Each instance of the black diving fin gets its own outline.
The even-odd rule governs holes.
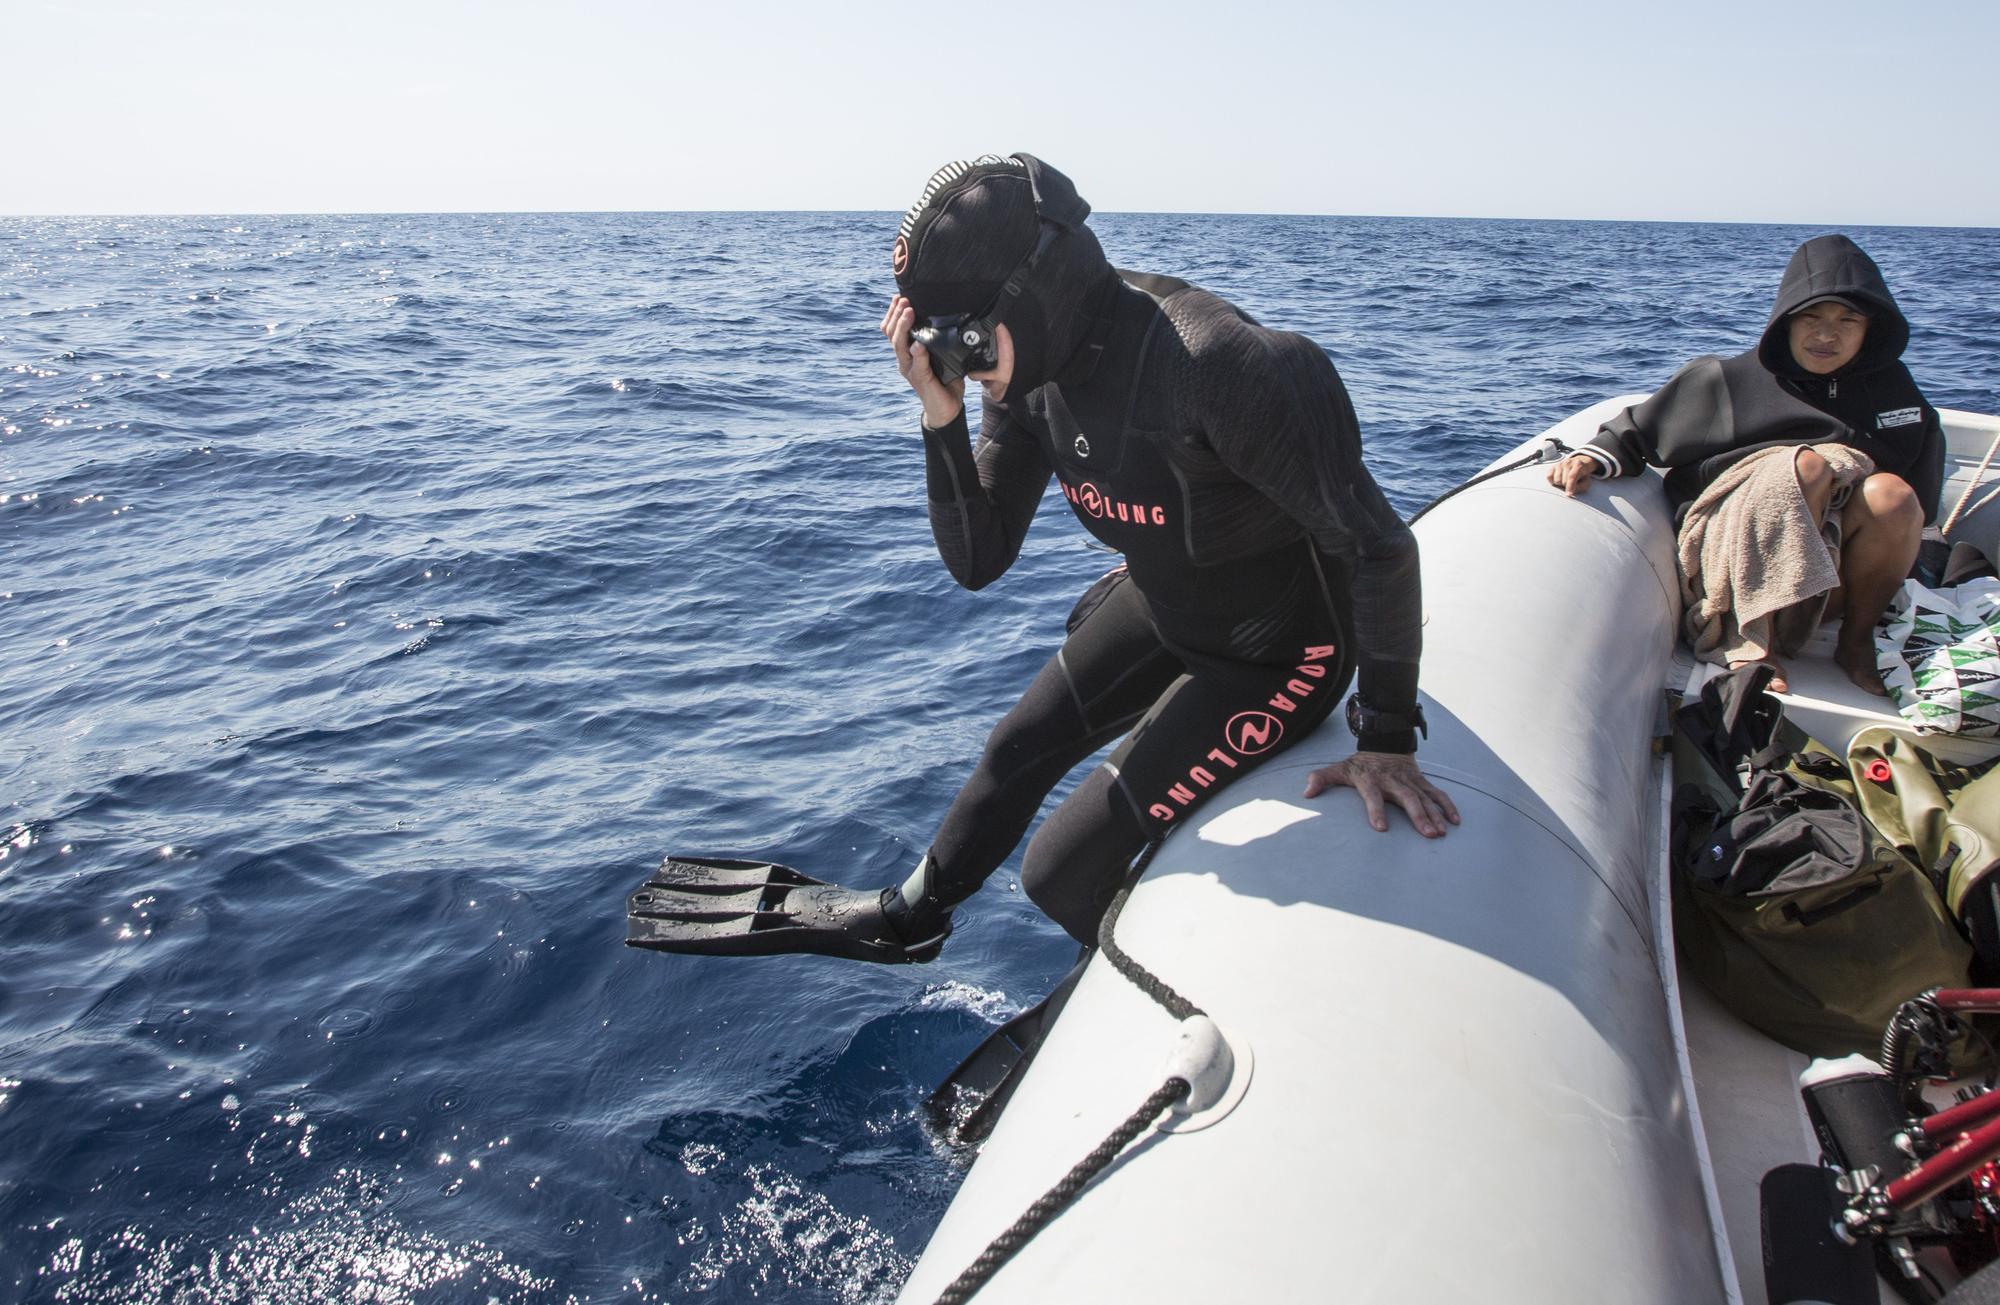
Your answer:
[[[1067,1001],[1094,949],[1087,949],[1084,956],[1044,999],[998,1026],[947,1077],[925,1102],[926,1114],[934,1130],[955,1146],[978,1145],[990,1134],[1000,1114],[1036,1054],[1050,1025]]]
[[[669,856],[628,901],[628,945],[663,951],[710,955],[756,956],[791,953],[813,953],[881,963],[923,962],[935,958],[951,929],[949,916],[922,931],[930,936],[907,942],[890,917],[901,901],[898,890],[860,891],[827,884],[782,865],[744,860]]]

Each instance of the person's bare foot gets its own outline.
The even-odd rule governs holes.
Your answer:
[[[1768,656],[1747,662],[1731,664],[1730,670],[1747,665],[1765,664],[1773,667],[1773,674],[1767,686],[1770,691],[1776,693],[1788,692],[1789,686],[1785,668],[1775,657]]]
[[[1873,641],[1853,649],[1843,642],[1836,645],[1835,660],[1851,681],[1873,695],[1887,697],[1888,692],[1884,682],[1876,668]]]

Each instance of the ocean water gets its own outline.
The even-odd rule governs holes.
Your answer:
[[[1021,896],[1011,861],[968,906],[942,959],[926,968],[667,957],[623,948],[623,900],[665,850],[737,852],[872,886],[912,864],[995,720],[1055,645],[1071,600],[1106,564],[1052,499],[1011,575],[980,595],[956,589],[929,544],[914,406],[879,335],[893,214],[613,214],[0,220],[0,1302],[884,1301],[893,1295],[957,1186],[963,1162],[924,1130],[921,1099],[990,1026],[1045,992],[1074,950]],[[1354,393],[1375,474],[1406,513],[1554,420],[1609,394],[1650,389],[1692,354],[1741,350],[1759,333],[1788,252],[1817,227],[1106,214],[1094,221],[1116,261],[1186,276],[1327,347]],[[2000,230],[1857,229],[1917,326],[1908,361],[1936,404],[1994,411],[2000,355]]]

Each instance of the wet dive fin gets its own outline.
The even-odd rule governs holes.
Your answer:
[[[995,1028],[926,1100],[925,1111],[934,1129],[953,1145],[976,1145],[986,1139],[1038,1049],[1051,1023],[1068,999],[1088,960],[1088,952],[1044,999]]]
[[[785,866],[754,861],[669,855],[628,901],[628,945],[663,951],[712,955],[759,955],[811,953],[884,963],[922,962],[934,959],[951,929],[948,916],[934,936],[907,943],[893,928],[883,907],[884,891],[856,891],[821,882]]]

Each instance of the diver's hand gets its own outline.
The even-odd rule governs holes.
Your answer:
[[[1416,830],[1427,838],[1443,837],[1448,825],[1460,824],[1460,816],[1450,797],[1427,780],[1411,755],[1358,751],[1345,760],[1309,774],[1303,796],[1308,799],[1337,786],[1355,787],[1363,801],[1369,825],[1379,832],[1388,830],[1385,801],[1392,801],[1407,814]]]
[[[964,379],[960,378],[947,385],[938,380],[930,364],[927,350],[911,336],[916,320],[915,310],[904,296],[893,296],[879,328],[895,348],[898,370],[922,402],[924,426],[933,430],[943,429],[963,412]]]
[[[1566,495],[1574,497],[1584,492],[1599,473],[1600,465],[1592,456],[1582,453],[1571,453],[1548,470],[1547,479],[1550,484],[1562,489]]]

